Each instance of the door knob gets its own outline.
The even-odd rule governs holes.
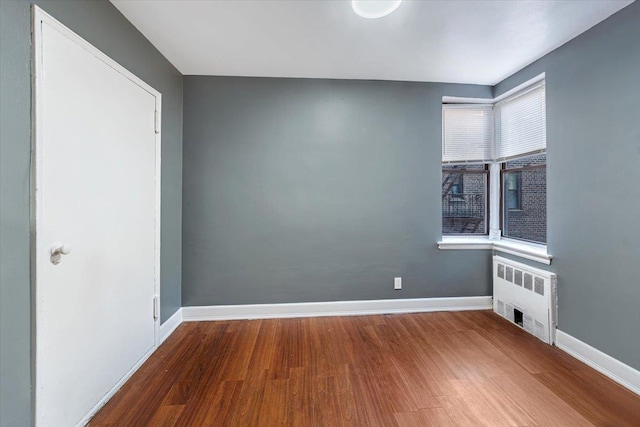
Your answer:
[[[71,251],[71,245],[67,244],[55,243],[50,250],[51,258],[51,262],[55,265],[60,264],[63,255],[68,255]]]

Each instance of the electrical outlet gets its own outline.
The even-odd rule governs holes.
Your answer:
[[[402,278],[400,277],[395,277],[394,280],[394,289],[397,290],[401,290],[402,288]]]

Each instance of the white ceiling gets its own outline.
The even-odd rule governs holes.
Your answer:
[[[217,75],[394,80],[495,84],[578,35],[632,2],[628,0],[495,1],[491,0],[467,1],[405,1],[394,13],[386,17],[372,20],[361,18],[352,11],[350,1],[290,0],[270,1],[110,0],[184,75]]]

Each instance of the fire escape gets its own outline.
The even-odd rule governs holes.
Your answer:
[[[464,193],[452,191],[456,187],[456,183],[463,178],[463,172],[445,172],[442,183],[442,204],[443,232],[446,234],[471,234],[476,233],[483,222],[484,218],[484,198],[482,194]]]

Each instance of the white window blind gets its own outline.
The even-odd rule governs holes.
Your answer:
[[[490,162],[493,158],[493,149],[494,117],[492,105],[443,105],[443,135],[442,156],[443,163],[449,163]]]
[[[546,149],[546,117],[545,84],[541,83],[496,104],[496,160],[501,161],[520,156],[541,152]]]

